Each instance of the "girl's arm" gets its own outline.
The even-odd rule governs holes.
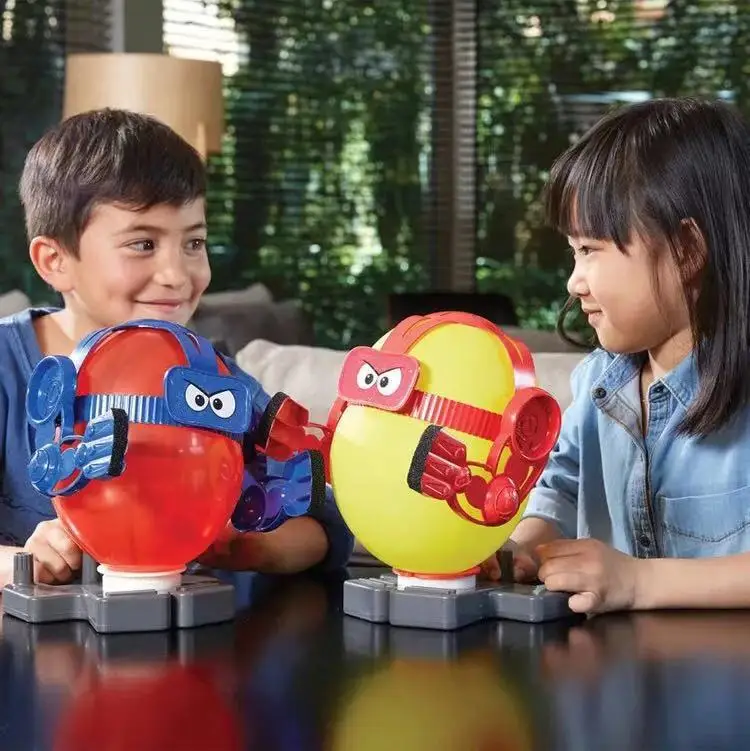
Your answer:
[[[638,571],[634,609],[643,610],[677,608],[739,608],[750,607],[750,552],[730,556],[711,558],[681,559],[677,558],[643,559],[637,561]]]

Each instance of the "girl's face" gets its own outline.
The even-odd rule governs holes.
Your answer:
[[[668,248],[664,248],[655,258],[636,236],[623,254],[613,241],[574,236],[567,238],[574,252],[575,266],[567,285],[570,294],[579,299],[590,324],[595,330],[602,348],[614,353],[635,353],[647,351],[653,355],[676,337],[683,338],[690,330],[688,313],[682,290],[682,285],[676,265]]]

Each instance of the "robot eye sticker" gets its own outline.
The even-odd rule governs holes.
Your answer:
[[[179,424],[216,430],[238,434],[243,433],[250,421],[251,397],[245,383],[231,376],[205,374],[190,368],[180,367],[172,367],[165,376],[164,391],[168,411],[173,420]]]
[[[338,385],[338,396],[350,403],[365,406],[371,406],[388,411],[397,412],[403,409],[413,394],[420,372],[419,360],[406,355],[385,353],[373,348],[361,346],[351,350],[343,364]]]

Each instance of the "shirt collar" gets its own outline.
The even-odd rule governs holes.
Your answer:
[[[610,354],[611,361],[600,376],[594,383],[592,387],[592,395],[596,393],[596,397],[600,404],[607,400],[639,374],[645,359],[645,354],[641,353],[632,355],[628,354]],[[654,381],[650,388],[654,388],[655,384],[662,383],[687,410],[698,390],[699,379],[694,354],[692,352],[661,378]],[[600,394],[601,390],[606,391],[606,396]]]

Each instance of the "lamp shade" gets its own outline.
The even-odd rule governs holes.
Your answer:
[[[221,151],[221,139],[224,128],[224,113],[221,65],[217,62],[179,58],[161,54],[119,53],[84,53],[71,55],[67,57],[63,112],[64,118],[87,111],[108,107],[129,110],[153,116],[168,125],[193,146],[203,157]]]

